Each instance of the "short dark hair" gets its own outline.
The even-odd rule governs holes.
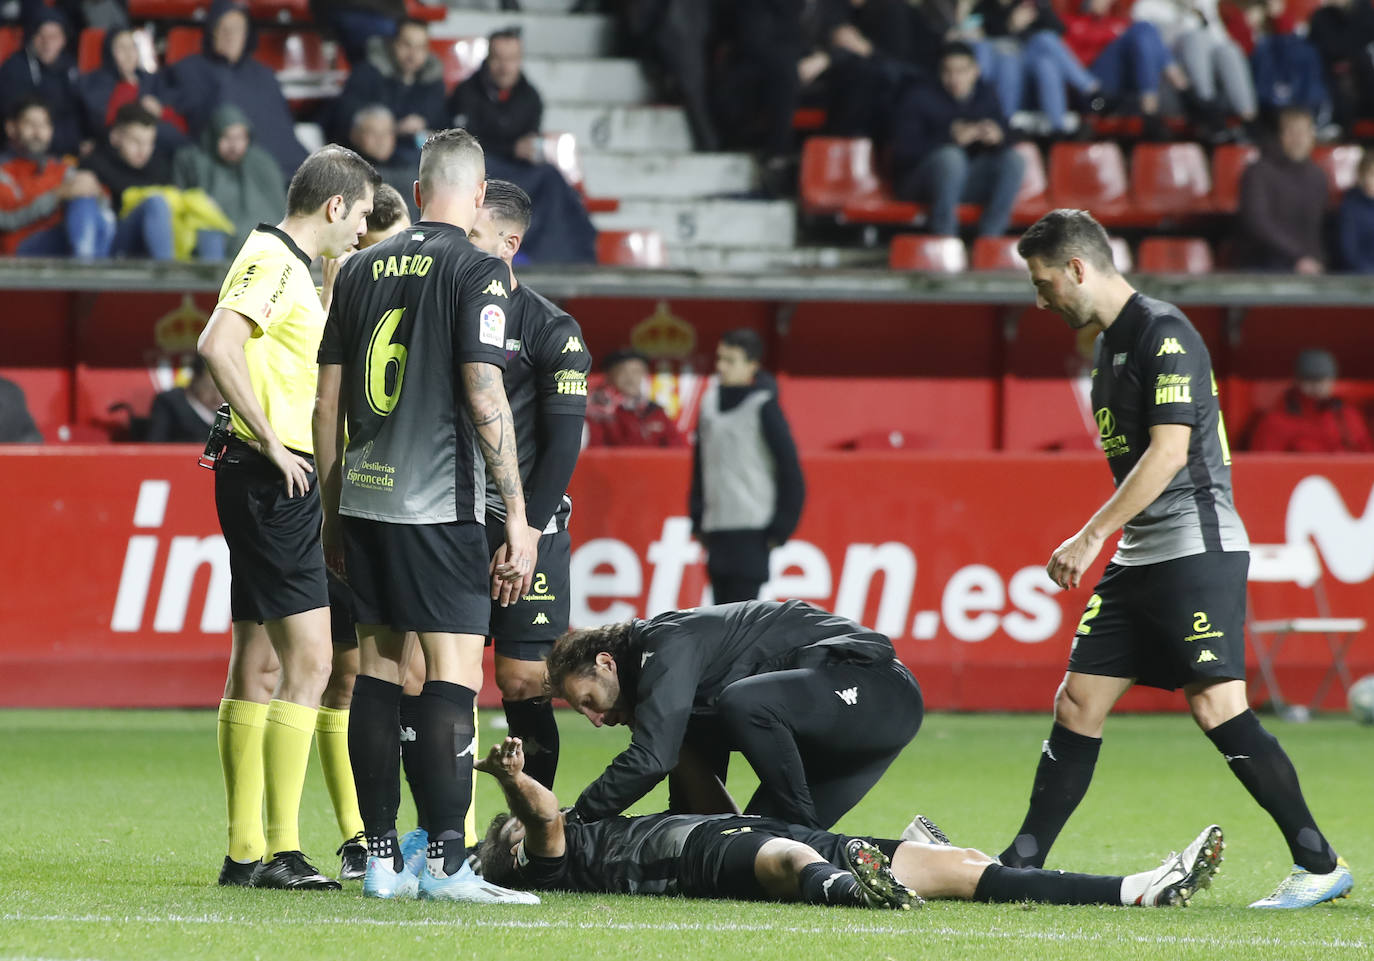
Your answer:
[[[427,22],[408,16],[402,18],[396,22],[395,32],[393,35],[393,39],[400,34],[401,30],[407,27],[418,27],[423,30],[428,34],[429,30],[429,26]]]
[[[374,167],[353,150],[334,144],[329,144],[307,157],[292,177],[287,192],[287,215],[307,215],[315,212],[333,196],[342,196],[346,209],[350,209],[369,192],[374,193],[382,181]]]
[[[1281,128],[1285,122],[1297,119],[1302,119],[1315,124],[1314,114],[1307,108],[1296,105],[1289,105],[1279,109],[1276,120],[1276,127]]]
[[[596,627],[569,630],[558,638],[546,659],[548,693],[553,694],[560,692],[565,681],[570,677],[590,675],[594,671],[597,655],[602,652],[610,653],[616,662],[618,674],[622,677],[622,692],[626,689],[625,675],[627,671],[637,672],[639,667],[634,656],[642,645],[631,632],[632,622],[626,621]]]
[[[738,328],[727,332],[720,337],[720,344],[742,350],[747,359],[760,364],[764,353],[762,340],[759,334],[751,328]]]
[[[500,833],[513,815],[503,811],[492,818],[476,852],[483,879],[497,885],[504,887],[513,887],[519,876],[514,859],[507,848],[501,843]]]
[[[488,46],[498,40],[511,40],[522,41],[522,29],[518,26],[509,26],[494,31],[488,35]]]
[[[485,199],[482,206],[490,211],[492,218],[511,224],[522,236],[528,228],[532,218],[532,202],[527,193],[519,186],[509,181],[497,179],[489,179],[486,183]]]
[[[479,169],[474,170],[475,180],[479,183],[485,179],[485,155],[478,139],[464,128],[450,128],[434,132],[422,146],[417,178],[420,182],[422,193],[427,195],[434,186],[433,182],[436,172],[441,169],[452,159],[462,162],[479,164]]]
[[[5,119],[9,121],[17,122],[28,110],[36,108],[41,109],[48,115],[50,122],[53,118],[52,107],[46,99],[36,94],[29,94],[16,101],[11,108]]]
[[[156,127],[158,121],[156,117],[139,103],[131,102],[120,106],[114,115],[112,127],[131,125],[150,127]]]
[[[939,56],[940,61],[953,56],[966,56],[976,61],[976,55],[971,45],[964,41],[960,40],[951,40],[943,44],[940,49]]]
[[[1092,265],[1095,269],[1109,273],[1116,273],[1109,237],[1101,224],[1086,210],[1062,208],[1048,212],[1026,230],[1017,244],[1017,252],[1025,260],[1035,256],[1051,266],[1063,266],[1076,257]]]
[[[372,212],[368,215],[367,224],[369,231],[387,230],[408,216],[408,209],[404,199],[397,189],[388,184],[384,183],[377,187],[374,196]]]
[[[625,347],[614,351],[604,357],[602,363],[602,371],[609,371],[618,365],[627,361],[635,360],[649,366],[649,357],[642,352],[632,347]]]

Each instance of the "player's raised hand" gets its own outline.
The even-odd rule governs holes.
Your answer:
[[[1047,566],[1047,574],[1054,583],[1065,589],[1078,587],[1084,574],[1092,564],[1101,548],[1103,540],[1091,534],[1085,529],[1062,543],[1053,553]]]
[[[524,759],[522,740],[517,737],[506,737],[502,743],[491,747],[486,757],[474,764],[475,768],[497,777],[513,777],[523,771]]]

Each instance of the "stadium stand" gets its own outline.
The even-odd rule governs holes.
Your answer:
[[[1138,252],[1138,267],[1144,273],[1207,274],[1213,270],[1213,258],[1211,250],[1206,241],[1200,238],[1148,237],[1141,242]]]
[[[908,234],[893,237],[889,253],[889,266],[894,270],[912,270],[942,273],[960,273],[968,268],[968,259],[964,244],[959,238]]]
[[[597,262],[602,265],[660,268],[667,266],[662,235],[654,230],[628,230],[620,231],[604,230],[599,232],[597,240]]]

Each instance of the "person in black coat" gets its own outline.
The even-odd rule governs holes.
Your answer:
[[[890,638],[799,600],[786,602],[754,601],[661,614],[652,618],[566,632],[547,657],[549,688],[597,726],[627,724],[631,729],[631,743],[579,797],[570,815],[586,823],[619,815],[669,774],[672,813],[736,813],[723,788],[730,750],[742,752],[761,781],[745,813],[826,829],[863,797],[916,734],[923,718],[922,696],[916,680],[897,658]]]
[[[486,171],[489,178],[508,180],[520,186],[531,198],[534,214],[520,251],[530,263],[594,263],[596,231],[577,192],[554,165],[543,162],[540,132],[543,109],[541,96],[523,74],[523,46],[518,29],[496,31],[489,37],[489,54],[480,71],[456,87],[447,104],[455,125],[466,129],[479,139],[486,156]]]
[[[212,426],[216,409],[223,403],[223,399],[208,372],[203,359],[197,356],[193,365],[191,378],[186,387],[177,387],[160,393],[154,398],[144,440],[151,443],[204,443]]]
[[[115,112],[127,103],[137,103],[159,120],[158,136],[160,148],[172,149],[185,143],[186,122],[174,108],[175,96],[166,75],[143,70],[133,31],[125,28],[107,31],[102,46],[102,61],[99,67],[78,77],[78,87],[85,129],[98,138],[113,126]]]
[[[98,144],[82,162],[82,168],[91,171],[108,191],[113,209],[118,219],[111,251],[114,256],[132,256],[163,260],[172,260],[174,251],[171,207],[164,196],[149,196],[131,209],[125,210],[124,192],[132,188],[172,185],[173,179],[170,155],[156,145],[157,123],[153,115],[137,103],[128,103],[116,112],[114,124],[107,139]]]
[[[343,143],[361,110],[378,105],[388,108],[396,120],[396,149],[388,162],[406,168],[417,168],[421,143],[428,132],[446,127],[449,115],[446,107],[442,66],[430,50],[428,30],[423,22],[404,19],[391,40],[376,38],[369,45],[367,59],[354,66],[336,103],[333,140]]]
[[[49,106],[53,125],[52,153],[58,156],[78,153],[83,138],[80,103],[77,88],[78,73],[75,58],[67,51],[70,25],[65,15],[56,9],[44,7],[35,11],[26,24],[25,45],[0,65],[0,115],[9,116],[17,104],[29,97],[38,96]]]
[[[193,138],[199,137],[209,125],[214,111],[223,104],[236,105],[247,115],[253,129],[255,142],[274,157],[288,181],[307,154],[295,136],[294,120],[273,70],[251,57],[256,40],[246,8],[230,0],[215,0],[205,24],[203,52],[185,58],[171,67],[171,78]]]

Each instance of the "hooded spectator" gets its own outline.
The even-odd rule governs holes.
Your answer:
[[[193,136],[198,136],[206,130],[217,107],[226,103],[238,106],[250,121],[256,142],[275,159],[282,174],[288,179],[308,154],[295,137],[293,118],[273,70],[251,58],[257,39],[246,8],[230,0],[215,0],[205,24],[203,52],[189,56],[173,65],[170,71],[174,89]],[[280,209],[272,218],[273,223],[281,214]]]
[[[1255,451],[1305,453],[1372,452],[1374,448],[1367,425],[1358,410],[1334,394],[1338,371],[1335,356],[1321,348],[1301,351],[1295,363],[1294,380],[1277,405],[1263,415],[1257,424],[1252,438],[1251,449]]]
[[[173,179],[176,186],[183,188],[202,188],[236,226],[236,234],[219,254],[236,252],[251,231],[260,223],[275,223],[284,215],[286,200],[286,185],[279,168],[270,154],[254,143],[254,129],[246,114],[235,105],[225,104],[215,111],[198,144],[183,147],[174,158]],[[214,253],[197,247],[197,255],[204,259],[219,259]]]
[[[133,31],[126,28],[107,32],[103,41],[101,66],[79,77],[78,86],[86,129],[98,137],[113,126],[116,112],[126,104],[136,103],[159,120],[159,146],[171,149],[185,142],[186,122],[170,104],[172,92],[166,77],[143,69]]]
[[[27,23],[24,47],[9,57],[0,67],[0,111],[7,117],[21,100],[34,96],[40,97],[49,107],[54,126],[50,151],[57,155],[74,155],[79,151],[82,139],[80,102],[77,91],[77,69],[75,59],[67,50],[71,27],[66,16],[57,9],[44,7],[36,10]]]
[[[430,50],[428,32],[424,23],[405,19],[392,39],[375,38],[369,46],[367,59],[353,67],[335,108],[335,140],[341,142],[354,123],[358,112],[367,106],[380,105],[387,107],[395,118],[396,148],[390,163],[412,168],[418,165],[420,144],[427,131],[447,128],[449,115],[446,109],[442,66]]]

